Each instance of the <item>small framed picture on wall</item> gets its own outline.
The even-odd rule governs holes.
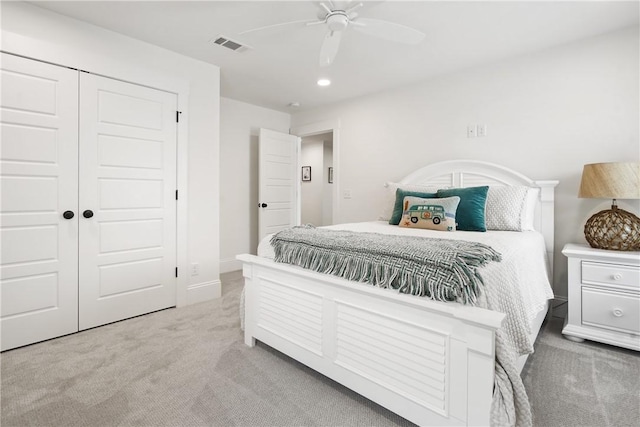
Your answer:
[[[328,167],[328,183],[333,183],[333,167]]]
[[[302,169],[302,181],[311,181],[311,166],[303,166]]]

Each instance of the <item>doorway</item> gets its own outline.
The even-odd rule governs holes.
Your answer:
[[[301,172],[301,224],[311,224],[315,226],[324,226],[333,224],[333,142],[333,131],[302,137],[300,158]]]

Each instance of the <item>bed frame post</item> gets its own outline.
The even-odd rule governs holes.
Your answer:
[[[255,316],[256,301],[255,300],[256,292],[253,291],[253,271],[252,264],[244,262],[243,267],[243,274],[245,281],[245,287],[243,292],[244,296],[244,313],[241,313],[241,318],[244,318],[244,341],[247,346],[254,347],[257,340],[254,338]]]
[[[470,327],[467,337],[467,374],[468,386],[467,393],[466,424],[469,426],[486,426],[490,425],[490,417],[494,384],[495,356],[495,331],[484,328],[476,327]]]
[[[553,180],[547,180],[543,181],[535,181],[534,184],[540,188],[540,211],[539,215],[540,223],[539,230],[543,235],[545,242],[547,254],[549,271],[549,280],[553,288],[553,276],[554,254],[554,227],[555,223],[554,218],[554,207],[555,187],[558,185],[559,181]]]

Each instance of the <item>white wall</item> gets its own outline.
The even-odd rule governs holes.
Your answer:
[[[321,136],[317,136],[307,137],[302,139],[300,161],[301,159],[301,166],[311,166],[311,181],[301,181],[301,220],[302,224],[312,224],[316,226],[323,226],[323,202],[324,178],[323,174],[324,166],[324,142]]]
[[[333,149],[332,134],[329,135],[331,139],[324,141],[323,150],[323,169],[322,212],[322,225],[333,225],[333,184],[328,182],[328,168],[333,166]]]
[[[178,281],[178,305],[215,297],[220,294],[219,268],[219,115],[219,68],[128,37],[20,2],[2,2],[2,50],[81,69],[132,82],[179,92],[178,105],[185,111],[182,123],[179,134],[188,136],[188,140],[179,136],[179,146],[188,145],[187,157],[179,166],[179,183],[181,172],[188,183],[188,229],[177,237],[186,241],[186,255],[178,252],[178,258],[183,260],[184,267]],[[192,262],[200,263],[200,275],[188,276],[186,266]]]
[[[220,155],[221,159],[220,168],[220,217],[221,221],[220,246],[221,253],[220,268],[222,272],[226,272],[241,269],[241,264],[234,259],[237,254],[248,253],[255,254],[257,249],[258,223],[258,137],[260,128],[265,128],[289,134],[290,116],[291,115],[222,97],[221,102]]]
[[[341,127],[339,195],[345,189],[351,189],[352,199],[341,200],[338,222],[375,220],[384,196],[383,182],[400,179],[412,171],[428,163],[457,158],[485,160],[510,167],[533,179],[560,179],[556,194],[555,293],[566,297],[566,260],[560,252],[566,242],[584,242],[582,231],[584,223],[591,213],[607,207],[611,201],[576,198],[582,167],[586,163],[616,161],[636,161],[640,158],[639,133],[639,35],[636,27],[432,79],[416,85],[352,100],[325,108],[293,115],[292,127],[329,119],[340,119]],[[487,124],[488,137],[471,139],[466,138],[467,124]],[[640,206],[637,201],[621,201],[620,206],[638,213]]]
[[[312,224],[316,226],[324,226],[333,224],[332,218],[333,212],[333,197],[332,188],[333,184],[328,184],[328,167],[333,166],[333,134],[331,132],[302,138],[301,151],[301,166],[312,166],[312,181],[301,182],[301,222],[304,224]]]

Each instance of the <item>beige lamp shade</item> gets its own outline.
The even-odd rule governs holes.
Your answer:
[[[604,163],[588,164],[584,166],[579,193],[580,198],[604,198],[613,199],[611,209],[598,212],[588,219],[584,228],[585,238],[592,247],[600,249],[611,250],[636,251],[640,250],[640,219],[632,213],[617,207],[615,199],[640,199],[640,162],[621,162],[617,163]]]
[[[635,199],[640,199],[640,162],[618,162],[616,163],[597,163],[584,165],[578,197],[583,198]]]

